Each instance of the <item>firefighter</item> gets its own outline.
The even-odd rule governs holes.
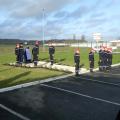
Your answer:
[[[107,51],[107,47],[104,48],[103,59],[103,71],[106,71],[107,70],[108,62],[108,56]]]
[[[34,66],[37,66],[38,60],[39,51],[39,47],[36,43],[32,50],[32,51],[33,58]]]
[[[15,50],[16,60],[17,65],[19,62],[19,44],[16,44]]]
[[[49,53],[51,65],[53,65],[54,61],[55,48],[51,43],[49,46]]]
[[[75,75],[78,76],[79,74],[79,70],[80,58],[80,53],[78,49],[76,51],[75,49],[74,57],[75,69]]]
[[[108,68],[107,69],[108,71],[111,70],[112,60],[112,48],[108,48],[107,55],[108,53],[107,57],[108,55]]]
[[[101,46],[99,52],[99,63],[98,61],[99,67],[99,71],[102,71],[103,69],[103,58],[104,50],[103,46]]]
[[[94,50],[92,48],[89,53],[89,62],[90,72],[93,72],[94,64]]]
[[[24,52],[23,43],[20,43],[19,52],[19,64],[22,66],[23,61],[24,57]]]

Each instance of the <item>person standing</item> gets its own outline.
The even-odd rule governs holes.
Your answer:
[[[36,43],[32,50],[32,51],[33,58],[34,66],[37,66],[38,60],[39,51],[39,47]]]
[[[108,70],[107,68],[108,71],[111,70],[112,60],[112,56],[113,58],[112,53],[112,48],[108,48],[107,55],[108,53],[107,57],[108,55]]]
[[[106,71],[107,70],[108,62],[108,56],[107,51],[107,47],[104,48],[103,61],[104,65],[103,66],[103,71]]]
[[[19,52],[19,63],[21,67],[23,62],[24,56],[24,52],[23,43],[20,43]]]
[[[16,44],[15,51],[16,59],[16,63],[19,64],[19,44]]]
[[[103,71],[103,58],[104,50],[103,46],[101,46],[99,52],[99,63],[98,61],[99,67],[99,71]]]
[[[89,53],[89,64],[90,72],[93,72],[94,64],[94,50],[92,48]]]
[[[49,46],[49,53],[51,65],[53,65],[54,61],[55,48],[52,44],[50,45]]]
[[[25,63],[30,63],[31,61],[31,53],[29,47],[29,45],[25,50],[24,56],[25,58]]]
[[[75,75],[78,76],[79,75],[79,71],[80,59],[80,53],[78,49],[76,51],[75,49],[74,57],[75,69]]]

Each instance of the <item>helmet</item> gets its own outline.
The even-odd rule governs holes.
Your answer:
[[[16,44],[16,47],[19,48],[19,44]]]
[[[112,48],[108,48],[108,51],[111,52],[112,52]]]
[[[79,55],[80,51],[79,49],[75,49],[75,53],[78,53]]]
[[[91,47],[90,52],[94,52],[96,51],[92,48]]]

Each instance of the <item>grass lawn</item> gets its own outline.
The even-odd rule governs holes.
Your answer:
[[[66,73],[58,71],[51,70],[40,68],[34,69],[36,68],[24,68],[9,66],[5,65],[8,63],[16,61],[15,60],[14,50],[14,46],[8,45],[0,45],[0,88],[11,86],[18,84],[24,83],[37,80],[44,79],[51,77],[59,76],[62,75],[66,74]]]
[[[56,62],[62,64],[71,65],[69,66],[74,66],[74,61],[73,57],[74,51],[75,48],[66,47],[64,48],[58,47],[57,49],[56,47],[55,60]],[[89,63],[88,58],[89,48],[80,48],[80,64],[83,65],[82,67],[89,69]],[[48,48],[46,47],[45,51],[43,53],[41,48],[40,51],[41,51],[39,56],[40,60],[50,61],[49,60]],[[113,54],[113,64],[120,63],[120,54]],[[93,54],[96,56],[94,56],[95,58],[95,68],[99,67],[98,66],[98,60],[99,56],[98,53]],[[120,49],[116,50],[119,51],[120,51]]]
[[[58,71],[56,71],[40,68],[34,69],[36,68],[24,68],[9,66],[6,65],[6,63],[14,62],[15,60],[14,50],[15,46],[13,45],[0,45],[0,88],[14,85],[27,82],[43,79],[55,76],[59,76],[67,73],[62,72]],[[73,53],[74,55],[74,48],[64,47],[56,47],[55,58],[55,62],[59,63],[60,64],[64,64],[74,66]],[[80,52],[81,62],[80,62],[83,66],[83,67],[88,69],[89,68],[88,55],[89,49],[87,48],[80,48]],[[40,60],[49,61],[48,47],[45,47],[45,51],[42,50],[42,48],[40,48],[40,52],[39,57]],[[120,54],[114,54],[113,57],[113,64],[116,63],[120,63]],[[98,55],[96,52],[95,57],[95,67],[99,66],[98,65]],[[34,46],[30,46],[31,49]]]

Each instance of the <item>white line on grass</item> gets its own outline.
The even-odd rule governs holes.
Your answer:
[[[30,119],[24,116],[19,113],[18,113],[11,109],[1,104],[0,103],[0,107],[5,110],[9,112],[14,115],[23,120],[30,120]]]
[[[94,97],[87,95],[76,92],[68,90],[61,88],[48,85],[44,84],[39,84],[42,86],[54,89],[64,92],[69,93],[80,96],[94,100],[107,103],[112,104],[118,106],[120,106],[120,103],[118,103],[106,100],[99,98]]]

